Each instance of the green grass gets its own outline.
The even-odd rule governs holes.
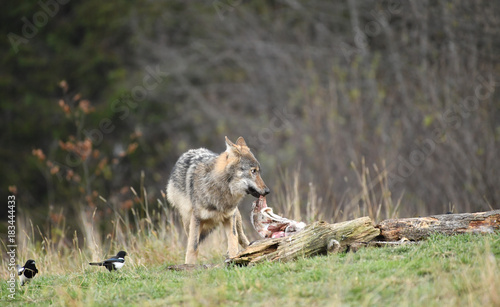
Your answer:
[[[58,305],[71,306],[162,306],[173,305],[208,306],[369,306],[500,306],[500,233],[490,235],[460,235],[449,237],[435,236],[419,244],[388,248],[366,248],[354,253],[320,256],[288,263],[267,263],[251,267],[232,267],[186,272],[168,271],[167,266],[172,263],[146,265],[140,264],[126,265],[120,272],[108,273],[104,268],[81,266],[74,273],[69,270],[59,274],[44,274],[41,266],[41,274],[17,292],[14,304]],[[5,306],[7,287],[5,282],[1,285],[2,297],[0,305]],[[130,255],[137,260],[141,255]]]

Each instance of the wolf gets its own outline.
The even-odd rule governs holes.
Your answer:
[[[238,209],[238,205],[247,193],[257,198],[267,195],[270,191],[262,179],[260,164],[251,152],[244,139],[240,136],[234,144],[225,136],[226,150],[219,155],[204,148],[192,149],[183,154],[178,160],[174,166],[167,184],[167,199],[180,214],[188,239],[185,258],[185,264],[196,264],[199,244],[218,226],[222,224],[225,230],[228,244],[228,254],[230,258],[235,257],[238,252],[238,243],[244,248],[248,246],[249,242],[243,231],[241,214]]]

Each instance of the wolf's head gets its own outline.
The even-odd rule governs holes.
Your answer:
[[[270,191],[261,177],[260,172],[260,164],[252,153],[242,137],[237,138],[236,144],[232,142],[226,137],[226,151],[220,155],[216,165],[217,172],[218,171],[225,174],[227,180],[232,193],[234,194],[247,193],[257,198],[262,195],[263,196],[267,195]]]

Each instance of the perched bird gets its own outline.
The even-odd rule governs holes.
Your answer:
[[[30,281],[38,272],[38,271],[35,265],[35,261],[30,259],[26,262],[24,266],[22,267],[18,264],[17,267],[18,273],[21,285],[22,286]]]
[[[253,202],[251,214],[251,222],[254,228],[262,238],[278,238],[287,236],[298,232],[305,228],[306,224],[302,222],[299,222],[285,218],[273,213],[273,209],[267,206],[266,199],[264,196],[260,196],[259,199]]]
[[[126,259],[124,259],[127,254],[125,251],[119,251],[116,256],[110,258],[101,262],[89,263],[91,265],[99,266],[103,266],[107,268],[110,272],[114,270],[118,270],[122,268]]]

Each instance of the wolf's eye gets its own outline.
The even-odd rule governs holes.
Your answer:
[[[256,168],[252,168],[251,171],[252,174],[254,174],[258,171],[257,170]]]

